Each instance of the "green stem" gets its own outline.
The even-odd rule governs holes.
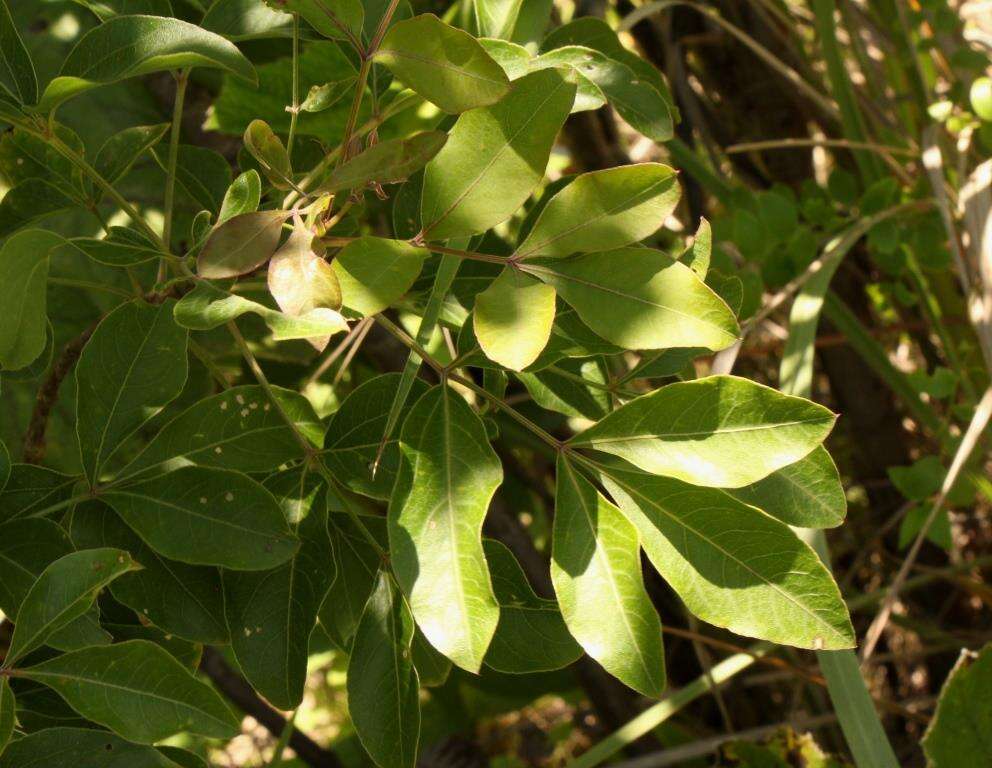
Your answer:
[[[283,755],[291,737],[295,729],[295,720],[299,709],[293,711],[281,733],[273,753],[273,756],[269,764],[268,768],[280,768],[283,763]]]
[[[176,92],[175,96],[166,173],[166,183],[164,197],[163,223],[162,240],[166,252],[171,252],[171,238],[175,191],[176,169],[177,165],[185,94],[190,74],[190,68],[186,67],[176,75]],[[168,263],[163,259],[159,262],[158,277],[158,282],[162,283],[167,277]]]
[[[292,61],[292,103],[290,109],[290,125],[287,140],[287,153],[291,159],[299,113],[300,51],[300,28],[299,13],[293,13]]]

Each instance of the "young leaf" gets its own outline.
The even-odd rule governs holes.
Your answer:
[[[404,139],[391,139],[375,144],[335,169],[321,186],[324,192],[337,192],[349,189],[360,189],[370,182],[389,184],[402,182],[422,168],[441,150],[448,138],[447,134],[440,131],[425,131]]]
[[[348,330],[347,323],[337,311],[326,308],[318,308],[298,317],[293,317],[240,296],[228,293],[208,283],[201,282],[178,302],[175,309],[175,319],[181,326],[194,330],[208,330],[218,327],[247,313],[255,314],[261,317],[273,333],[273,339],[277,341],[326,337]]]
[[[400,439],[401,463],[388,514],[390,548],[394,573],[409,598],[416,622],[431,644],[460,667],[477,673],[498,621],[499,608],[494,595],[481,543],[481,528],[490,501],[502,478],[502,465],[489,443],[484,424],[464,400],[444,384],[430,390],[418,400],[405,420]]]
[[[47,322],[46,282],[48,275],[50,251],[65,241],[57,234],[40,230],[29,230],[15,234],[7,239],[0,250],[0,304],[4,309],[4,319],[0,326],[0,366],[5,370],[16,370],[26,367],[42,353],[46,345]]]
[[[324,111],[333,106],[353,89],[357,76],[349,75],[337,80],[333,80],[324,84],[312,86],[300,106],[300,111],[315,113]]]
[[[273,570],[252,572],[227,571],[224,575],[225,614],[231,631],[232,648],[242,671],[254,688],[276,707],[286,710],[296,708],[302,700],[306,680],[309,639],[316,622],[318,610],[335,576],[335,565],[327,530],[327,518],[323,484],[305,469],[276,474],[265,486],[289,507],[291,526],[301,542],[300,548],[290,560]]]
[[[341,307],[341,291],[334,269],[314,250],[314,233],[298,218],[295,223],[293,232],[286,242],[272,257],[268,266],[267,281],[270,293],[284,313],[291,316],[298,316],[306,314],[317,308],[328,308],[336,310]]]
[[[935,714],[922,740],[923,750],[932,768],[968,768],[988,762],[992,757],[992,747],[989,742],[989,728],[992,723],[992,702],[987,695],[992,681],[992,645],[986,645],[977,653],[964,650],[941,690]]]
[[[29,652],[45,643],[46,639],[88,611],[102,588],[119,576],[140,567],[132,559],[129,553],[114,548],[102,548],[70,553],[55,561],[44,570],[22,601],[16,617],[14,630],[4,664],[9,667]]]
[[[411,645],[414,633],[414,620],[403,596],[394,588],[388,573],[380,572],[374,589],[366,605],[357,628],[350,656],[347,677],[348,710],[360,741],[376,765],[382,768],[411,768],[415,767],[420,730],[419,678],[412,661]]]
[[[640,532],[642,546],[656,569],[682,598],[689,610],[701,619],[741,635],[817,650],[854,647],[854,632],[837,585],[814,551],[784,524],[718,490],[692,486],[675,479],[654,476],[611,465],[602,470],[607,489]]]
[[[564,620],[571,634],[592,658],[625,684],[646,696],[659,698],[665,687],[665,664],[660,620],[643,585],[637,529],[561,454],[557,466],[557,479],[552,548],[551,577]]]
[[[394,485],[400,459],[397,438],[390,439],[382,453],[374,476],[371,470],[386,423],[388,411],[398,391],[401,373],[389,373],[372,378],[350,393],[330,420],[324,440],[323,456],[334,476],[351,490],[377,499],[388,500]],[[421,379],[414,379],[409,398],[399,418],[399,424],[404,420],[415,402],[427,391],[428,385]]]
[[[3,753],[12,735],[16,721],[16,713],[15,715],[16,703],[15,698],[9,682],[9,677],[0,678],[0,756]]]
[[[207,467],[185,467],[164,475],[119,487],[109,487],[100,496],[153,549],[168,558],[195,565],[215,565],[237,570],[266,570],[284,563],[298,549],[298,541],[287,527],[284,516],[276,501],[264,487],[238,472]]]
[[[701,486],[737,488],[753,483],[807,455],[824,440],[832,428],[835,417],[827,408],[801,398],[784,395],[772,389],[745,379],[731,376],[712,376],[694,381],[675,383],[630,401],[572,439],[569,444],[577,447],[588,446],[623,458],[646,472],[673,477]]]
[[[270,210],[245,213],[234,216],[215,227],[197,258],[197,272],[202,278],[219,279],[235,277],[253,271],[265,263],[275,251],[279,241],[283,223],[292,215],[287,211]]]
[[[190,463],[202,466],[232,469],[247,473],[272,472],[282,464],[303,458],[301,447],[280,413],[272,405],[265,391],[258,385],[246,385],[232,388],[197,402],[164,426],[133,460],[117,474],[117,481],[156,469],[174,468],[179,465]],[[299,430],[316,446],[321,445],[323,427],[306,398],[296,392],[278,387],[271,388],[284,413],[291,418]]]
[[[374,56],[374,61],[386,65],[400,81],[446,112],[456,113],[493,104],[505,96],[509,88],[509,82],[503,70],[485,51],[476,39],[466,32],[447,25],[432,14],[423,14],[410,19],[397,22],[390,28]]]
[[[582,174],[554,196],[544,208],[527,236],[517,249],[515,256],[519,260],[538,256],[561,257],[578,252],[602,251],[621,247],[642,240],[657,231],[674,209],[681,195],[674,169],[659,163],[642,163]]]
[[[209,686],[198,680],[164,649],[150,641],[134,640],[103,647],[84,648],[18,671],[18,676],[46,685],[60,694],[71,707],[88,719],[105,726],[126,739],[140,743],[154,743],[183,731],[214,738],[232,738],[238,731],[238,722],[228,707]]]
[[[252,83],[258,82],[254,68],[232,42],[192,24],[175,18],[136,15],[114,17],[84,34],[65,60],[59,73],[46,87],[39,103],[40,112],[48,112],[64,101],[88,90],[127,78],[185,67],[200,67],[219,68]]]
[[[488,358],[512,370],[521,371],[535,361],[548,342],[555,316],[556,290],[515,269],[505,268],[496,280],[484,291],[477,295],[474,311],[474,328],[479,343]]]
[[[10,13],[6,0],[1,0],[0,5],[0,48],[3,52],[0,62],[0,84],[20,105],[34,105],[38,98],[38,86],[34,66],[29,53],[21,39]]]
[[[263,120],[256,119],[250,123],[244,133],[243,138],[245,148],[259,164],[269,180],[277,189],[286,190],[291,188],[292,169],[288,152],[279,137],[275,135],[270,126]]]
[[[515,674],[527,674],[564,668],[579,658],[583,651],[570,634],[555,600],[540,598],[535,594],[519,564],[505,545],[493,539],[485,539],[483,543],[492,578],[494,591],[500,606],[499,623],[484,661],[485,665],[500,672]]]
[[[135,744],[104,730],[94,729],[90,727],[48,727],[28,734],[12,742],[0,757],[0,768],[80,768],[84,766],[98,768],[188,768],[169,759],[161,752],[150,746]],[[66,708],[64,717],[58,721],[63,722],[75,713]],[[50,694],[47,689],[38,687],[37,691]]]
[[[261,197],[261,182],[258,172],[253,169],[249,169],[238,176],[227,190],[220,209],[217,222],[218,226],[237,216],[257,211]]]
[[[381,562],[380,556],[349,516],[335,510],[328,518],[328,534],[332,542],[337,574],[318,612],[319,621],[330,639],[342,650],[348,651],[362,613],[374,586]],[[388,545],[385,518],[366,515],[361,518],[365,527],[385,550]]]
[[[216,568],[193,566],[163,558],[148,546],[104,504],[94,501],[79,505],[73,511],[69,528],[73,542],[80,548],[114,547],[127,551],[142,565],[142,569],[119,577],[109,586],[114,598],[135,611],[140,617],[167,632],[192,642],[222,644],[229,641],[228,630],[223,618],[224,605],[220,573]]]
[[[331,265],[337,275],[342,295],[342,302],[345,307],[366,317],[377,314],[398,301],[410,288],[420,273],[428,252],[424,249],[415,247],[403,241],[367,236],[351,242],[336,255]]]
[[[129,127],[115,134],[106,140],[98,152],[93,166],[101,176],[111,184],[115,184],[124,177],[142,155],[157,144],[169,129],[168,123],[154,125]]]
[[[735,316],[728,306],[686,266],[659,251],[638,247],[629,247],[605,252],[584,254],[565,259],[544,259],[525,263],[522,268],[555,288],[560,296],[574,308],[584,323],[600,336],[626,349],[651,349],[675,347],[700,347],[712,350],[724,349],[737,341],[739,329]]]
[[[804,528],[830,528],[841,524],[846,514],[847,501],[837,468],[827,450],[821,445],[800,460],[776,471],[753,484],[727,490],[731,495],[747,504],[756,507],[787,524]]]
[[[508,94],[495,105],[466,112],[456,122],[444,147],[425,169],[421,208],[425,239],[437,241],[484,232],[507,219],[520,208],[543,178],[553,143],[569,112],[574,98],[575,86],[556,70],[543,70],[514,81]]]
[[[187,376],[187,332],[173,320],[174,301],[168,300],[159,305],[149,305],[137,300],[123,304],[103,319],[84,348],[75,370],[76,390],[76,429],[84,471],[91,485],[96,485],[104,464],[122,442],[180,393]]]

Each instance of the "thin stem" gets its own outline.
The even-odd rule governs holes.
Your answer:
[[[445,366],[435,359],[415,340],[401,328],[395,324],[385,316],[380,314],[375,316],[375,321],[398,340],[419,356],[426,364],[437,372],[439,376],[444,376],[445,372]]]
[[[350,157],[349,150],[365,90],[372,63],[370,54],[365,54],[363,58],[356,83],[356,88],[349,112],[343,136],[335,162],[336,167]]]
[[[290,125],[287,140],[287,154],[292,158],[292,150],[296,132],[299,112],[300,50],[300,26],[299,13],[293,13],[292,60],[292,91],[291,95],[292,103],[289,109],[290,115]]]
[[[176,92],[175,96],[166,173],[166,183],[164,197],[163,224],[162,239],[166,252],[170,250],[175,190],[176,170],[178,160],[179,144],[186,88],[189,80],[190,68],[181,69],[176,76]],[[166,260],[160,260],[158,272],[158,282],[163,283],[167,277],[168,266]]]

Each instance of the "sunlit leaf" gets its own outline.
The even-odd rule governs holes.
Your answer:
[[[420,273],[427,253],[424,249],[415,247],[403,241],[374,237],[363,237],[350,243],[335,256],[332,265],[340,285],[343,306],[364,316],[372,316],[382,311],[399,300],[410,288]]]
[[[521,371],[535,361],[548,342],[555,314],[556,292],[554,288],[514,269],[506,268],[488,288],[477,296],[474,313],[474,330],[480,345],[489,359],[513,370]]]

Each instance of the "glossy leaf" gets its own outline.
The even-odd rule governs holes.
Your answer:
[[[12,96],[19,104],[32,105],[38,100],[38,85],[34,66],[29,53],[20,37],[5,0],[0,5],[0,47],[3,51],[3,55],[0,59],[0,86]]]
[[[836,466],[828,451],[821,445],[795,463],[782,468],[755,483],[727,491],[736,498],[759,509],[789,525],[806,528],[825,528],[834,527],[842,523],[846,514],[847,502],[843,486]]]
[[[0,368],[12,370],[24,368],[41,355],[46,343],[47,321],[46,283],[48,275],[50,251],[64,241],[56,234],[40,230],[28,230],[16,234],[7,239],[0,250],[0,303],[4,308],[4,319],[0,326]],[[1,16],[5,9],[0,9]]]
[[[512,268],[506,268],[490,286],[476,297],[474,316],[474,329],[481,348],[490,359],[512,370],[519,371],[533,363],[547,344],[554,320],[556,289]]]
[[[422,168],[441,150],[447,139],[447,134],[439,131],[425,131],[404,139],[391,139],[374,145],[336,168],[322,185],[322,189],[327,192],[338,192],[343,190],[360,188],[371,182],[382,184],[400,183]]]
[[[494,591],[500,606],[500,620],[485,658],[485,665],[500,672],[515,674],[524,674],[559,669],[567,666],[582,656],[582,649],[571,636],[556,601],[539,597],[535,594],[519,564],[505,545],[493,539],[484,539],[484,549],[492,577]]]
[[[520,259],[542,256],[559,257],[578,252],[602,251],[621,247],[644,239],[659,229],[677,205],[680,193],[674,170],[668,166],[656,163],[642,163],[582,174],[554,196],[544,208],[527,236],[518,247],[515,256]]]
[[[253,271],[265,263],[274,253],[279,242],[283,224],[290,216],[290,212],[274,210],[270,211],[255,211],[234,216],[220,224],[212,231],[197,259],[197,272],[202,278],[219,279],[235,277]]]
[[[283,564],[297,550],[298,542],[287,526],[282,511],[270,492],[246,476],[229,470],[193,466],[182,468],[161,476],[106,490],[100,496],[150,546],[164,557],[195,565],[215,565],[237,570],[265,570]]]
[[[187,378],[187,331],[173,320],[174,301],[167,300],[158,305],[149,305],[139,301],[128,302],[107,315],[99,325],[86,345],[75,368],[76,394],[76,431],[84,470],[91,486],[98,481],[104,464],[120,444],[163,407],[179,394]]]
[[[394,587],[388,574],[380,573],[357,628],[349,661],[347,681],[348,709],[358,737],[370,757],[381,768],[411,768],[415,767],[420,731],[419,678],[412,662],[411,645],[414,633],[413,617],[401,593]]]
[[[80,548],[114,547],[127,551],[142,565],[142,569],[119,577],[109,586],[114,598],[135,611],[143,620],[151,623],[168,633],[193,642],[220,644],[228,642],[228,630],[223,618],[224,603],[220,574],[216,568],[190,565],[163,558],[142,541],[110,508],[99,502],[87,502],[73,509],[69,530],[74,544]]]
[[[641,570],[637,529],[578,470],[569,460],[561,456],[558,461],[552,552],[551,577],[565,623],[572,635],[591,657],[626,685],[648,697],[660,697],[665,686],[665,665],[660,621],[644,587]]]
[[[427,251],[413,246],[403,241],[367,236],[351,242],[336,255],[331,265],[336,273],[341,290],[343,306],[364,316],[371,316],[379,313],[399,300],[411,287],[421,271]]]
[[[104,647],[84,648],[18,671],[18,676],[52,687],[74,709],[85,717],[110,729],[125,739],[141,743],[153,743],[184,731],[215,738],[231,738],[238,732],[238,722],[228,707],[209,686],[198,680],[164,649],[149,641],[135,640]]]
[[[371,467],[376,457],[385,427],[390,406],[398,391],[401,374],[389,373],[377,377],[363,384],[347,396],[330,420],[324,440],[323,456],[329,468],[337,479],[353,491],[382,500],[388,500],[393,489],[400,460],[398,438],[394,436],[387,442],[374,476]],[[399,418],[399,423],[403,422],[413,405],[429,388],[422,379],[414,379],[409,396]]]
[[[400,439],[401,462],[389,509],[389,537],[394,573],[409,598],[415,621],[433,646],[459,666],[472,672],[478,671],[498,621],[499,608],[494,595],[482,547],[481,528],[490,501],[503,476],[501,465],[488,440],[484,425],[463,399],[443,384],[430,390],[418,400],[405,420]]]
[[[257,171],[250,169],[240,174],[232,183],[226,193],[221,206],[217,222],[218,226],[237,216],[257,211],[261,196],[261,180]]]
[[[100,548],[67,554],[46,567],[24,598],[17,613],[14,630],[4,664],[9,667],[32,650],[44,644],[46,639],[88,611],[102,588],[119,576],[139,567],[127,552],[111,548]]]
[[[192,330],[209,330],[218,327],[247,313],[255,314],[262,318],[273,334],[273,339],[277,341],[326,337],[348,330],[347,323],[337,311],[326,308],[318,308],[296,318],[240,296],[228,293],[207,283],[199,283],[194,290],[184,296],[176,305],[175,316],[179,325]]]
[[[39,110],[48,112],[62,102],[90,89],[132,77],[186,67],[218,68],[252,83],[257,82],[255,69],[232,43],[222,37],[180,19],[135,15],[114,17],[97,26],[81,37],[64,62],[59,73],[46,87],[40,101]],[[135,45],[134,40],[140,40],[142,45]]]
[[[316,476],[304,470],[293,470],[272,477],[265,485],[281,501],[294,532],[301,541],[300,548],[290,560],[273,570],[249,572],[224,572],[225,613],[231,632],[232,648],[247,681],[273,705],[284,710],[294,709],[302,701],[306,679],[310,635],[316,624],[318,610],[335,576],[335,564],[328,535],[323,485]]]
[[[166,470],[189,464],[230,469],[248,473],[270,472],[287,462],[302,458],[301,446],[279,412],[272,405],[265,391],[258,385],[246,385],[232,388],[197,402],[164,426],[133,460],[118,475],[118,480],[155,470]],[[309,402],[299,393],[273,386],[272,391],[278,400],[282,411],[292,419],[298,430],[316,445],[321,444],[323,427]]]
[[[534,260],[522,268],[552,286],[564,300],[574,307],[582,321],[603,338],[627,349],[651,349],[677,347],[701,347],[713,350],[724,349],[737,341],[739,330],[735,316],[728,306],[686,266],[659,251],[634,246],[605,252],[584,254],[565,259]]]
[[[259,164],[271,183],[278,189],[287,190],[291,188],[292,170],[290,158],[285,146],[264,120],[255,119],[249,124],[244,133],[243,139],[245,148]]]
[[[0,768],[79,768],[83,766],[97,768],[184,768],[153,747],[129,742],[108,731],[89,728],[57,726],[36,731],[14,741],[0,757]]]
[[[697,485],[736,488],[753,483],[807,455],[823,441],[832,428],[835,417],[828,409],[801,398],[785,395],[762,385],[734,376],[713,376],[690,382],[675,383],[630,401],[572,439],[569,444],[578,447],[586,446],[618,456],[647,472],[674,477]]]
[[[682,599],[690,611],[703,620],[741,635],[814,650],[853,648],[854,632],[838,588],[817,555],[786,525],[742,503],[721,490],[696,487],[671,478],[653,476],[638,471],[610,466],[602,472],[607,489],[640,532],[642,546],[656,569]]]
[[[432,14],[423,14],[411,19],[397,22],[388,31],[374,55],[374,60],[387,66],[400,81],[446,112],[456,113],[493,104],[505,96],[509,88],[509,82],[501,67],[489,56],[475,38],[466,32],[447,25]]]
[[[528,75],[514,82],[508,94],[493,106],[468,111],[458,118],[444,147],[425,169],[421,208],[425,239],[438,241],[483,232],[504,221],[519,209],[543,178],[553,143],[571,108],[576,87],[555,70],[545,70]]]

